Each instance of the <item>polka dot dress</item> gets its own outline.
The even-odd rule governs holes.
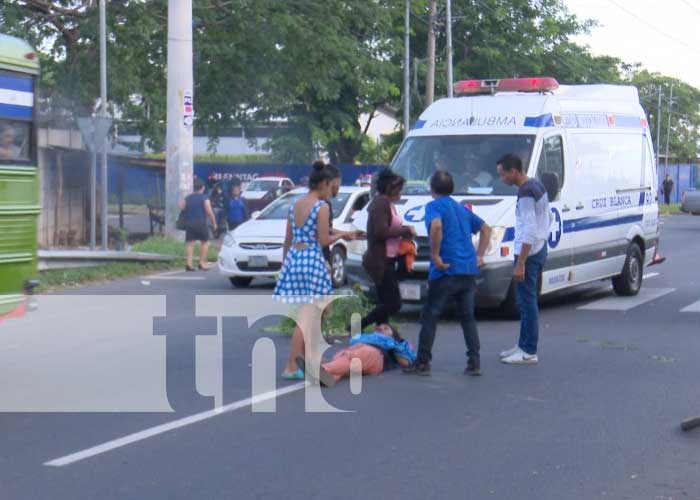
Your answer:
[[[325,202],[320,200],[315,203],[302,226],[297,227],[292,206],[289,215],[292,226],[292,245],[287,254],[280,273],[274,292],[275,296],[287,303],[309,303],[322,296],[330,295],[332,291],[332,284],[329,272],[324,259],[317,235],[318,212]],[[294,248],[295,244],[307,244],[308,248]]]

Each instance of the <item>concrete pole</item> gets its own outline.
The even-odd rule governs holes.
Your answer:
[[[103,127],[99,128],[104,132],[95,138],[99,140],[100,144],[96,144],[96,150],[100,150],[101,156],[102,175],[101,196],[101,225],[102,233],[101,240],[103,249],[107,251],[108,245],[108,176],[107,153],[107,130]],[[100,115],[103,119],[107,117],[107,69],[106,32],[106,0],[100,0],[99,9],[100,37],[100,90],[101,102]]]
[[[437,0],[429,0],[428,34],[427,43],[427,56],[428,60],[426,80],[426,92],[425,107],[430,106],[434,100],[435,74],[435,64],[436,66],[435,54],[436,50],[435,27],[437,12]]]
[[[668,121],[666,143],[665,156],[665,160],[664,177],[668,172],[669,145],[670,140],[671,124],[672,117],[673,99],[673,90],[674,86],[671,83],[670,91],[670,95],[668,107]]]
[[[96,215],[97,175],[97,153],[93,148],[90,152],[91,165],[90,166],[90,249],[93,250],[96,248]]]
[[[404,138],[408,134],[410,127],[410,101],[411,97],[410,90],[410,27],[410,0],[405,0],[405,23],[404,46],[404,97]]]
[[[192,190],[193,176],[193,65],[192,30],[192,0],[168,0],[168,42],[167,65],[167,108],[166,169],[165,232],[167,236],[182,238],[183,234],[175,229],[175,225],[179,211],[178,203]]]
[[[657,172],[660,165],[660,153],[661,143],[660,143],[662,108],[661,109],[662,101],[662,87],[660,84],[658,87],[658,98],[656,123],[657,127],[656,134],[656,158]]]
[[[453,98],[453,59],[452,36],[452,25],[451,4],[451,0],[446,0],[446,36],[447,40],[446,44],[447,60],[447,83],[448,85],[447,94],[449,98]]]

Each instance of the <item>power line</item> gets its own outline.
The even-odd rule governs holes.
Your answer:
[[[697,13],[700,14],[700,9],[699,9],[687,0],[681,0],[685,5]]]
[[[624,12],[631,17],[644,24],[655,31],[669,39],[695,52],[700,53],[700,50],[692,46],[684,41],[673,36],[667,33],[648,21],[645,20],[621,5],[615,0],[609,0],[609,2]]]

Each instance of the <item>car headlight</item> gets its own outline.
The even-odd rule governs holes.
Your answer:
[[[223,246],[230,247],[234,246],[236,242],[232,232],[230,232],[226,234],[226,235],[223,242]]]
[[[494,226],[492,230],[490,238],[489,243],[486,250],[485,255],[495,255],[499,250],[505,234],[506,228],[501,226]],[[480,237],[478,234],[473,236],[472,240],[475,248],[477,249]]]

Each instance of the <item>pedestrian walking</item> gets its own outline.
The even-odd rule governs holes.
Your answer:
[[[497,161],[497,170],[501,181],[508,185],[514,185],[518,187],[516,210],[514,249],[515,259],[513,277],[517,302],[521,317],[520,332],[518,343],[515,347],[501,352],[501,361],[510,364],[534,364],[538,362],[539,313],[538,306],[538,282],[547,257],[547,240],[549,235],[552,216],[545,187],[539,180],[530,178],[524,173],[521,158],[512,154],[507,154]]]
[[[241,180],[236,176],[231,182],[226,217],[227,215],[228,230],[234,230],[239,225],[247,220],[249,216],[245,201],[241,194]]]
[[[438,321],[451,301],[456,304],[456,314],[460,322],[466,346],[467,363],[465,374],[480,375],[480,342],[474,313],[477,276],[482,265],[485,252],[490,240],[491,228],[471,210],[450,197],[454,190],[454,180],[449,172],[438,170],[431,176],[430,184],[433,201],[427,204],[425,214],[425,223],[429,236],[431,252],[431,260],[428,281],[428,296],[422,310],[417,361],[403,371],[408,374],[429,375],[431,370],[432,350]],[[479,233],[478,248],[474,248],[471,237]]]
[[[186,271],[196,271],[192,264],[193,254],[193,249],[195,242],[200,241],[200,251],[198,268],[205,271],[208,270],[206,258],[208,252],[210,236],[207,220],[211,222],[213,228],[216,232],[217,226],[217,222],[209,199],[205,193],[205,185],[199,178],[195,178],[193,183],[194,187],[194,191],[178,204],[183,211],[182,217],[184,221],[186,234],[185,236],[186,242],[185,250],[186,266]]]
[[[664,203],[669,206],[672,192],[673,192],[674,182],[670,175],[666,174],[666,175],[662,183],[662,188],[664,196]]]
[[[377,192],[368,209],[367,236],[367,249],[363,257],[363,267],[375,284],[377,300],[376,305],[361,321],[361,329],[364,330],[368,325],[375,324],[388,323],[391,315],[398,313],[401,307],[401,300],[397,272],[397,265],[401,238],[414,238],[416,234],[414,227],[403,225],[393,204],[400,199],[405,179],[388,169],[378,172],[376,186]]]
[[[273,295],[290,304],[298,304],[297,325],[293,333],[288,361],[282,374],[283,379],[304,379],[304,372],[296,366],[296,357],[301,356],[313,362],[318,360],[316,353],[320,339],[321,332],[316,330],[320,325],[321,312],[325,304],[324,298],[332,292],[331,277],[322,253],[322,247],[329,246],[340,237],[330,233],[328,204],[324,201],[331,196],[333,173],[323,161],[317,161],[313,165],[309,180],[309,192],[294,203],[289,213],[286,230],[283,265]]]

